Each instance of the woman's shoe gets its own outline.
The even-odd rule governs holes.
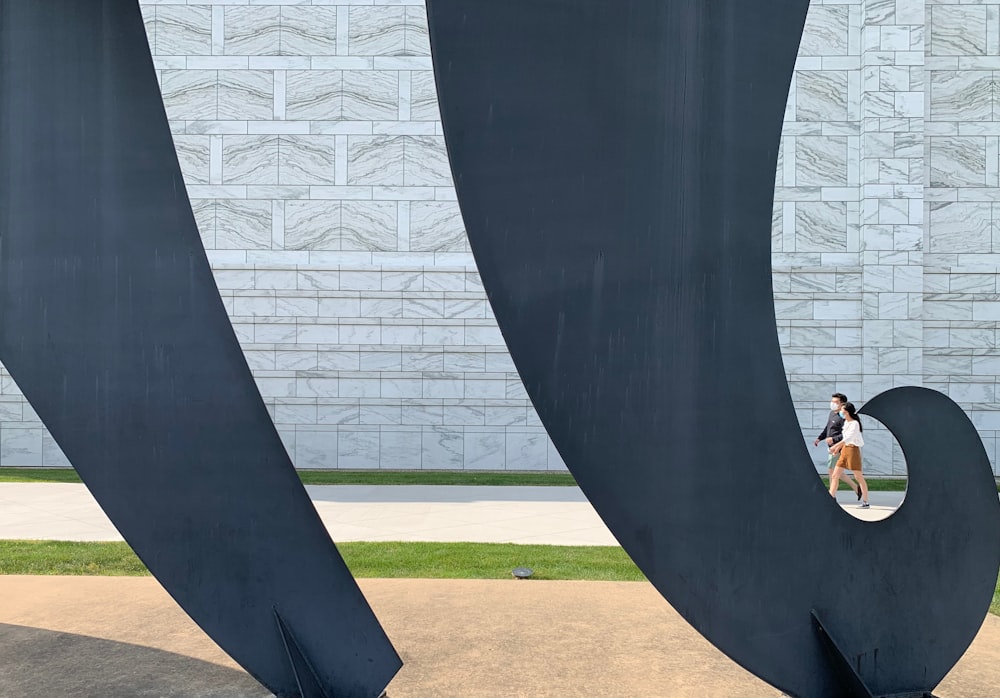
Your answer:
[[[865,509],[870,507],[870,506],[869,502],[865,501],[860,504],[859,507]]]

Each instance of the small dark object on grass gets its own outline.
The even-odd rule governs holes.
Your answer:
[[[533,575],[533,570],[530,568],[522,567],[518,567],[512,570],[512,574],[515,579],[526,579]]]

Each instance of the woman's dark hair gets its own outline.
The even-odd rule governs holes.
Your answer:
[[[863,432],[863,425],[861,422],[856,409],[853,403],[847,402],[843,407],[844,411],[848,413],[851,417],[853,419],[857,421],[859,425],[859,429]]]

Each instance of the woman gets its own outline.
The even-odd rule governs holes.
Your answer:
[[[861,490],[862,500],[860,508],[869,508],[867,483],[862,473],[862,464],[861,449],[864,445],[862,434],[862,427],[853,403],[848,402],[841,408],[840,415],[844,420],[843,433],[843,439],[831,448],[831,453],[840,455],[832,474],[831,481],[830,494],[835,498],[840,476],[845,470],[851,470]]]

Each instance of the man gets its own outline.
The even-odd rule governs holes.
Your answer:
[[[818,446],[820,441],[824,441],[829,451],[832,446],[842,440],[844,420],[839,413],[848,400],[843,393],[833,393],[830,404],[830,412],[826,426],[814,442],[814,447]],[[861,487],[849,478],[846,471],[842,470],[840,474],[839,479],[849,485],[855,492],[859,501],[862,496]],[[839,454],[829,453],[828,458],[828,474],[832,481],[834,469],[839,458]]]

